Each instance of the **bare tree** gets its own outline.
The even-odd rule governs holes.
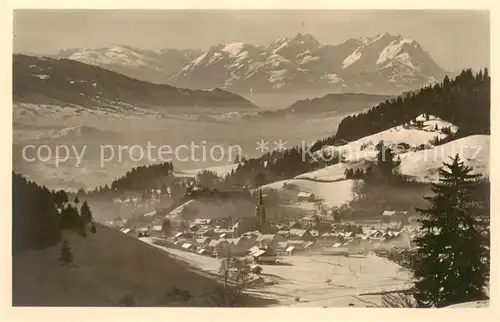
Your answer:
[[[389,294],[384,294],[381,299],[382,305],[380,306],[387,308],[414,308],[418,307],[414,299],[410,294],[400,293],[387,293]]]
[[[251,280],[249,264],[243,259],[239,259],[232,256],[230,252],[227,252],[226,257],[222,259],[219,271],[219,275],[221,279],[221,284],[216,287],[211,297],[212,302],[219,307],[234,307],[242,305],[244,303],[245,295],[245,291],[249,286]]]

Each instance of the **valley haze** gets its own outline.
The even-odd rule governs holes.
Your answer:
[[[13,143],[13,306],[266,307],[489,307],[490,179],[490,55],[489,12],[476,10],[293,10],[70,10],[14,10],[13,93]]]

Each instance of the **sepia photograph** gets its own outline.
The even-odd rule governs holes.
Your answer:
[[[12,179],[12,303],[12,307],[193,307],[424,308],[489,308],[490,295],[490,12],[486,10],[334,10],[72,9],[17,9],[13,11],[12,74]]]

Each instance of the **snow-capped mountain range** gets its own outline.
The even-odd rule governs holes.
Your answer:
[[[140,49],[127,46],[116,46],[93,49],[76,49],[62,50],[55,56],[58,58],[64,58],[79,61],[86,64],[95,65],[134,78],[155,83],[165,84],[169,78],[181,68],[195,59],[201,54],[201,51],[191,50],[164,49],[156,51]]]
[[[58,57],[71,59],[119,72],[128,76],[152,82],[195,89],[205,89],[217,87],[241,94],[308,91],[355,92],[394,94],[414,89],[433,82],[440,81],[446,72],[435,63],[428,53],[416,41],[397,35],[386,33],[366,38],[353,38],[337,45],[322,45],[312,35],[299,33],[294,37],[280,37],[267,46],[259,46],[238,42],[213,46],[207,51],[202,53],[192,50],[167,49],[159,51],[152,51],[123,46],[90,50],[67,50],[60,53]]]

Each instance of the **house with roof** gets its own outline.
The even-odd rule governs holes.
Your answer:
[[[253,240],[244,236],[243,237],[233,238],[228,240],[232,245],[231,251],[233,256],[243,256],[247,254],[250,248],[251,249],[254,245],[254,244]]]
[[[320,224],[320,217],[316,214],[311,214],[313,215],[304,216],[300,221],[302,225],[302,227],[307,228],[319,228]]]
[[[396,212],[394,211],[392,211],[384,210],[382,214],[382,222],[388,223],[392,221]]]
[[[163,236],[163,234],[162,225],[153,225],[149,230],[149,235],[152,236],[156,237]]]
[[[295,254],[297,251],[295,246],[288,246],[285,250],[285,252],[284,252],[287,256],[291,256]]]
[[[183,233],[185,232],[179,232],[174,235],[174,239],[178,239],[183,238],[185,234]]]
[[[212,223],[212,219],[202,218],[198,218],[194,220],[193,224],[198,225],[210,225]]]
[[[300,202],[314,202],[316,198],[315,199],[315,195],[311,192],[299,192],[297,195],[297,201]]]
[[[208,245],[212,239],[213,238],[202,236],[200,237],[199,237],[195,240],[198,245],[203,247]]]
[[[247,232],[251,231],[255,231],[259,230],[260,218],[255,216],[251,216],[253,217],[243,217],[241,218],[231,227],[234,233],[234,237],[238,237]]]
[[[182,248],[186,250],[195,250],[196,248],[194,244],[190,243],[185,243],[181,245]]]
[[[197,250],[197,254],[202,255],[210,255],[210,251],[208,249],[204,248],[201,248]]]
[[[291,221],[289,224],[289,229],[301,229],[303,228],[302,224],[298,221]]]
[[[207,248],[212,249],[215,256],[219,258],[232,255],[232,242],[231,244],[228,240],[222,239],[218,239],[220,240],[211,240]]]
[[[315,249],[317,249],[322,248],[318,244],[312,241],[308,241],[303,243],[303,247],[304,251],[309,251]]]
[[[255,252],[259,250],[260,248],[259,246],[255,245],[256,246],[252,246],[248,251],[248,255],[249,253],[250,255]]]
[[[268,247],[268,248],[263,249],[263,247],[256,251],[251,253],[250,255],[257,264],[273,264],[277,261],[277,257],[276,253],[272,251],[272,249]]]
[[[385,210],[382,214],[382,222],[387,223],[396,222],[405,224],[405,225],[409,223],[408,211],[391,211]]]
[[[120,229],[121,232],[125,234],[129,234],[134,233],[133,229],[129,228],[124,228]]]
[[[279,230],[275,235],[275,239],[277,242],[284,241],[288,240],[289,235],[289,231],[287,230]]]
[[[289,239],[294,240],[311,241],[315,239],[310,233],[307,229],[290,229],[289,234]]]
[[[320,237],[319,236],[319,231],[315,229],[311,230],[309,232],[311,235],[312,236],[316,238]]]
[[[275,243],[277,242],[275,239],[275,235],[273,234],[262,234],[258,235],[255,241],[255,242],[261,246],[264,246],[275,247]]]
[[[277,254],[282,255],[286,255],[286,250],[288,246],[288,243],[285,241],[277,241],[275,245],[275,249],[274,249]]]

